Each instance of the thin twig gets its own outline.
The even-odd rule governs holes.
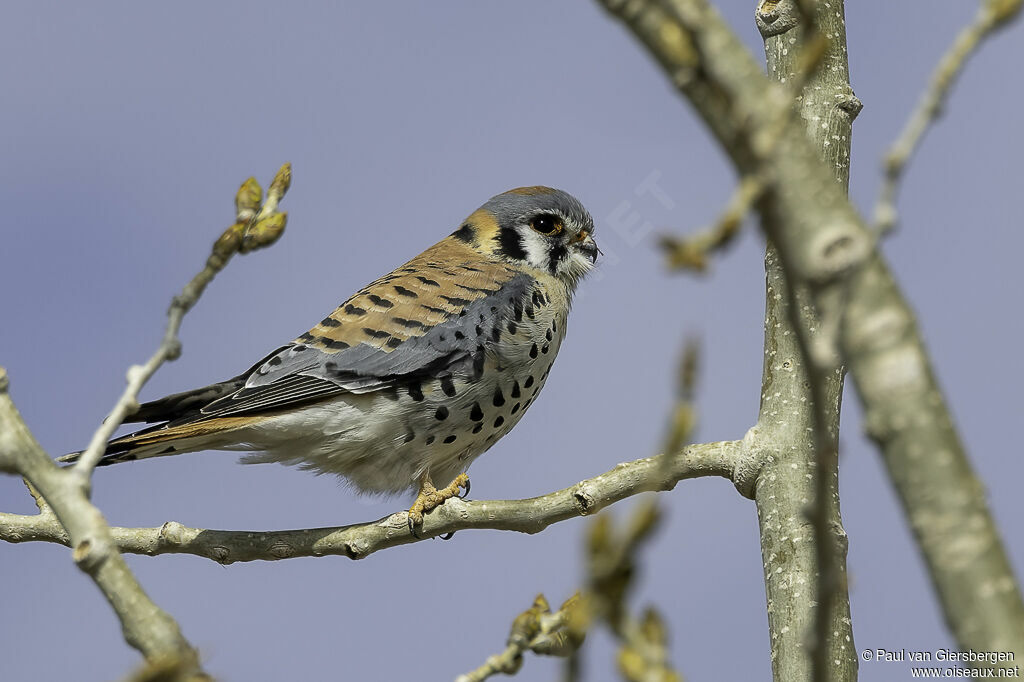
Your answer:
[[[668,640],[664,624],[654,608],[648,608],[640,621],[629,615],[626,598],[635,577],[638,551],[652,536],[661,518],[655,498],[649,497],[641,501],[625,528],[616,529],[609,514],[599,515],[590,526],[587,539],[587,586],[564,603],[557,613],[551,614],[544,596],[539,594],[531,608],[517,616],[512,625],[506,648],[469,673],[458,677],[455,682],[480,682],[496,674],[514,675],[521,669],[525,651],[567,658],[569,675],[578,670],[578,652],[589,630],[595,625],[605,623],[621,644],[618,659],[620,672],[628,682],[681,682],[682,678],[668,662]]]
[[[380,550],[465,529],[490,529],[537,533],[550,525],[570,518],[592,514],[615,502],[648,490],[671,490],[679,480],[705,476],[732,477],[735,467],[742,457],[745,445],[742,441],[727,441],[689,446],[672,456],[661,455],[621,464],[600,475],[547,495],[521,500],[467,501],[453,499],[426,515],[418,536],[409,532],[405,511],[372,522],[340,527],[261,532],[208,530],[186,527],[173,521],[158,528],[111,528],[112,540],[120,551],[133,554],[191,554],[226,564],[242,561],[269,561],[298,557],[334,555],[360,559]],[[0,514],[0,539],[9,542],[41,541],[69,545],[68,537],[59,524],[39,515]]]
[[[599,621],[605,623],[620,643],[618,661],[620,673],[629,682],[652,680],[659,682],[677,681],[682,679],[668,661],[668,639],[665,626],[653,607],[648,607],[643,620],[638,620],[630,613],[627,597],[634,585],[638,568],[640,549],[649,542],[660,524],[662,515],[656,499],[649,497],[639,503],[624,528],[616,529],[609,515],[602,515],[591,525],[588,541],[587,579],[584,602],[586,609],[582,622]]]
[[[662,452],[676,452],[682,450],[685,445],[691,441],[697,422],[697,414],[694,398],[696,389],[700,352],[700,343],[694,336],[684,342],[679,365],[676,386],[676,398],[668,422],[667,433],[661,449]]]
[[[482,682],[495,674],[515,675],[523,665],[523,655],[527,650],[539,655],[567,657],[577,650],[583,639],[569,626],[575,611],[579,609],[579,593],[571,597],[553,614],[544,595],[540,593],[535,599],[533,605],[514,619],[505,649],[500,653],[489,657],[481,666],[456,678],[456,682]]]
[[[756,172],[742,177],[721,214],[714,224],[694,234],[683,237],[663,236],[659,243],[667,258],[667,268],[675,270],[690,269],[702,273],[706,271],[710,255],[729,246],[738,234],[745,217],[764,192],[766,182]],[[788,84],[789,97],[777,98],[773,105],[775,109],[775,120],[757,135],[760,155],[771,156],[782,137],[782,132],[791,119],[794,99],[801,96],[808,81],[816,73],[828,51],[830,41],[819,33],[806,5],[807,0],[793,5],[808,27],[797,58],[798,68]],[[773,11],[782,9],[776,6]]]
[[[950,47],[940,60],[925,90],[899,136],[889,149],[884,162],[884,181],[874,213],[874,232],[881,236],[897,227],[898,215],[896,204],[898,192],[906,165],[919,146],[924,135],[932,124],[941,116],[943,108],[952,88],[971,55],[977,51],[983,41],[994,31],[1010,22],[1020,14],[1024,0],[987,0],[979,8],[972,22],[961,30]]]
[[[659,242],[660,248],[665,252],[668,268],[673,270],[690,269],[700,272],[706,271],[709,255],[730,245],[738,234],[744,218],[763,190],[761,181],[753,176],[747,176],[741,180],[722,213],[714,224],[694,234],[681,237],[669,235],[662,237]]]
[[[269,245],[278,238],[286,222],[286,215],[275,210],[290,181],[290,166],[286,163],[275,176],[267,201],[260,210],[260,189],[255,180],[246,181],[236,198],[237,223],[228,228],[215,243],[205,267],[171,303],[166,331],[160,346],[146,364],[129,368],[128,385],[106,421],[94,434],[88,449],[74,468],[60,469],[42,449],[23,421],[7,391],[9,383],[5,371],[0,367],[0,471],[22,475],[41,513],[27,518],[73,549],[72,559],[97,585],[120,620],[125,640],[145,656],[152,669],[173,670],[175,680],[198,679],[202,676],[198,654],[182,634],[176,621],[149,599],[121,556],[111,528],[89,498],[89,478],[105,447],[106,442],[128,414],[137,407],[137,396],[143,385],[163,363],[180,355],[180,342],[177,335],[183,317],[196,302],[206,286],[236,252],[244,252]]]
[[[266,200],[260,209],[259,202],[261,190],[252,177],[244,183],[236,196],[236,223],[229,227],[215,243],[204,267],[171,302],[166,329],[159,347],[144,365],[134,365],[127,371],[127,385],[111,412],[93,435],[88,446],[72,468],[81,485],[86,485],[110,438],[127,417],[138,408],[138,395],[145,384],[165,362],[177,359],[181,353],[181,344],[178,334],[184,316],[196,303],[208,284],[224,268],[235,253],[244,253],[273,244],[285,229],[287,214],[276,212],[277,205],[290,186],[291,166],[286,163],[278,171],[273,180]]]

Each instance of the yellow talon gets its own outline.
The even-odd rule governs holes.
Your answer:
[[[466,473],[459,474],[449,485],[442,489],[436,489],[426,471],[420,478],[420,488],[416,499],[408,511],[409,530],[415,534],[415,526],[422,525],[424,515],[453,497],[457,497],[461,489],[469,490],[469,479]]]

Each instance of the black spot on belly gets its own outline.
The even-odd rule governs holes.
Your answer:
[[[477,423],[472,430],[472,433],[475,434],[479,433],[482,429],[483,427],[483,423]]]
[[[524,383],[524,387],[529,388],[534,385],[534,381],[535,381],[533,376],[529,376]]]
[[[415,439],[415,433],[411,431],[405,435],[404,442],[408,443]]]
[[[551,330],[550,329],[546,332],[545,336],[547,341],[551,341],[553,338],[553,334]]]
[[[478,346],[473,358],[473,375],[475,379],[479,379],[483,372],[486,359],[486,354],[482,346]]]
[[[422,388],[419,382],[414,382],[409,385],[408,389],[409,395],[413,401],[419,402],[424,400],[424,396],[422,390]]]
[[[514,381],[513,387],[511,393],[511,398],[519,398],[521,394],[521,390],[518,381]]]
[[[440,378],[440,386],[444,394],[449,397],[454,397],[456,394],[456,390],[451,376],[445,376]]]
[[[538,348],[536,344],[532,344],[531,348],[529,352],[529,357],[534,359],[538,357]]]
[[[501,331],[498,326],[493,326],[491,333],[491,342],[497,343],[500,339]]]
[[[282,362],[282,358],[281,360],[280,356],[275,356],[269,360],[269,364],[272,366],[280,365]]]
[[[557,322],[553,319],[552,321],[551,328],[553,332],[557,332]]]
[[[470,418],[474,421],[481,421],[484,417],[482,409],[479,403],[475,402],[472,407],[470,413]]]
[[[425,442],[427,445],[431,445],[435,440],[436,439],[434,435],[431,435],[427,437]]]
[[[525,312],[528,318],[530,319],[534,319],[535,315],[535,313],[534,309],[532,305],[527,305],[525,308]]]
[[[513,306],[514,320],[516,322],[521,322],[523,315],[523,308],[521,303],[517,301]]]
[[[549,344],[546,344],[542,347],[541,352],[545,354],[547,354],[548,353],[550,349]]]
[[[444,420],[448,417],[449,413],[448,408],[442,405],[443,406],[439,406],[435,412],[435,418],[440,421]]]
[[[497,428],[501,427],[504,423],[504,417],[499,415],[494,421],[493,425],[496,429]]]
[[[495,407],[499,407],[505,405],[505,398],[500,388],[501,387],[496,387],[492,402]]]
[[[515,414],[520,408],[521,406],[522,405],[518,402],[513,405],[513,406],[511,410],[511,414]]]
[[[517,330],[516,322],[509,320],[507,324],[507,328],[509,333],[511,334],[515,334]]]
[[[457,437],[456,435],[449,435],[443,439],[444,444],[449,444],[455,441]]]

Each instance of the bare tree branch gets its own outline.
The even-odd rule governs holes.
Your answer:
[[[927,130],[941,115],[946,99],[969,58],[994,31],[1012,21],[1020,14],[1024,0],[988,0],[982,2],[973,21],[962,29],[938,64],[926,89],[897,139],[890,148],[886,156],[884,181],[874,215],[874,229],[881,235],[895,228],[898,218],[896,203],[899,187],[907,163],[915,152]]]
[[[874,237],[818,155],[801,122],[791,119],[774,142],[765,135],[772,129],[774,105],[786,93],[764,76],[744,47],[705,0],[603,0],[634,31],[707,124],[742,175],[761,174],[766,192],[756,207],[789,281],[798,289],[806,287],[807,297],[826,333],[820,335],[826,349],[839,347],[864,406],[868,432],[877,442],[929,568],[948,622],[962,650],[1004,650],[1024,658],[1024,603],[984,495],[954,427],[910,309],[877,251]],[[761,468],[752,464],[742,490],[753,491]],[[838,528],[834,532],[837,543],[844,540]],[[780,677],[776,679],[803,679],[807,676]],[[784,537],[803,537],[796,531]],[[767,455],[761,462],[776,463]],[[777,516],[766,523],[779,524]]]
[[[837,447],[842,372],[817,373],[802,350],[801,333],[816,327],[805,295],[790,288],[776,250],[769,246],[765,263],[767,278],[764,375],[758,423],[747,437],[753,455],[736,481],[741,492],[756,500],[759,514],[774,677],[778,680],[811,679],[813,650],[820,670],[827,659],[831,679],[855,679],[857,667],[845,580],[845,539],[838,508]],[[729,30],[704,2],[604,3],[621,16],[666,68],[684,93],[700,101],[696,108],[719,134],[730,138],[733,152],[745,160],[741,171],[746,181],[734,198],[732,213],[740,217],[750,203],[771,200],[763,194],[775,180],[776,167],[761,160],[787,154],[789,138],[798,128],[793,115],[793,97],[805,119],[815,118],[818,145],[841,183],[848,179],[850,125],[860,106],[848,85],[842,18],[823,31],[834,38],[824,42],[809,28],[801,8],[789,0],[762,3],[756,16],[766,40],[770,71],[786,88],[769,88],[761,71],[741,46],[735,57],[710,59],[703,53],[704,44],[733,39]],[[763,82],[764,91],[744,102],[722,88],[715,73],[720,69],[734,77]],[[819,578],[830,596],[822,609],[813,589],[793,589],[798,584],[814,585]],[[757,109],[759,129],[744,131],[745,105]],[[807,518],[808,502],[818,499],[821,513]],[[666,47],[666,36],[675,44]]]
[[[570,518],[592,514],[615,502],[645,491],[672,489],[678,481],[703,476],[733,477],[735,466],[745,445],[741,440],[688,446],[673,456],[661,455],[618,465],[609,471],[561,490],[538,497],[521,500],[469,501],[454,498],[425,516],[418,537],[409,532],[405,511],[372,522],[338,527],[263,532],[207,530],[187,527],[170,521],[158,528],[110,528],[112,541],[121,552],[154,556],[161,554],[191,554],[226,564],[242,561],[270,561],[289,558],[334,555],[360,559],[380,550],[465,529],[490,529],[537,533],[550,525]],[[69,545],[69,538],[58,523],[42,515],[0,514],[0,540],[11,542],[43,541]]]
[[[802,397],[798,405],[781,411],[788,416],[782,424],[763,407],[758,422],[774,424],[791,443],[801,443],[799,431],[810,425],[813,436],[800,458],[810,457],[813,471],[813,503],[805,512],[812,525],[815,579],[813,636],[808,637],[812,678],[820,682],[836,679],[856,679],[858,661],[854,647],[846,574],[847,543],[839,509],[839,429],[844,371],[820,319],[813,310],[805,287],[793,287],[777,257],[766,258],[766,274],[782,297],[768,295],[766,317],[780,322],[766,325],[765,348],[786,349],[785,357],[799,356],[788,375],[779,376],[777,363],[766,355],[765,374],[771,384],[784,387],[790,398]],[[794,90],[797,111],[813,146],[844,190],[848,189],[853,120],[863,107],[850,86],[843,0],[828,3],[761,0],[754,15],[764,41],[768,76]],[[818,49],[823,36],[828,36],[819,68],[807,71],[810,66],[803,53]],[[788,679],[806,663],[795,658],[780,662],[778,677]],[[811,352],[824,342],[825,352]]]
[[[66,545],[74,549],[72,556],[77,566],[96,583],[119,619],[126,642],[151,660],[187,660],[186,669],[195,674],[199,673],[198,654],[186,640],[174,619],[153,603],[132,574],[117,548],[109,528],[98,509],[91,504],[84,489],[68,471],[59,469],[42,449],[23,421],[8,393],[8,379],[5,371],[0,367],[0,465],[4,471],[21,473],[45,501],[52,514],[45,509],[36,517],[62,534]]]
[[[262,190],[253,178],[244,183],[236,197],[236,223],[227,229],[215,243],[205,266],[172,302],[166,331],[160,346],[146,364],[129,368],[127,387],[103,425],[94,434],[89,446],[73,467],[60,469],[34,439],[7,393],[8,382],[5,371],[0,367],[0,472],[22,474],[41,513],[27,518],[44,526],[74,551],[72,556],[79,568],[93,579],[120,620],[125,640],[147,658],[148,669],[165,671],[164,679],[182,680],[203,678],[197,652],[184,638],[176,622],[149,599],[121,556],[113,533],[98,509],[89,502],[91,474],[109,439],[127,415],[138,407],[137,396],[143,385],[164,362],[180,356],[178,332],[183,317],[196,302],[206,286],[237,251],[242,253],[273,244],[285,227],[286,215],[275,210],[290,183],[290,164],[284,164],[275,177],[266,202],[260,205]]]

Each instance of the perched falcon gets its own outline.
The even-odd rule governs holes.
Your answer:
[[[420,495],[410,511],[410,524],[422,522],[422,514],[469,485],[464,470],[520,420],[543,386],[564,337],[572,296],[579,281],[593,266],[598,255],[592,218],[577,199],[562,191],[538,186],[515,189],[495,196],[468,217],[456,231],[415,258],[364,287],[306,333],[268,355],[238,377],[144,404],[128,421],[163,422],[109,442],[100,465],[211,449],[251,451],[246,462],[279,462],[344,477],[362,492],[394,493],[419,487]],[[453,483],[439,492],[431,480]]]

